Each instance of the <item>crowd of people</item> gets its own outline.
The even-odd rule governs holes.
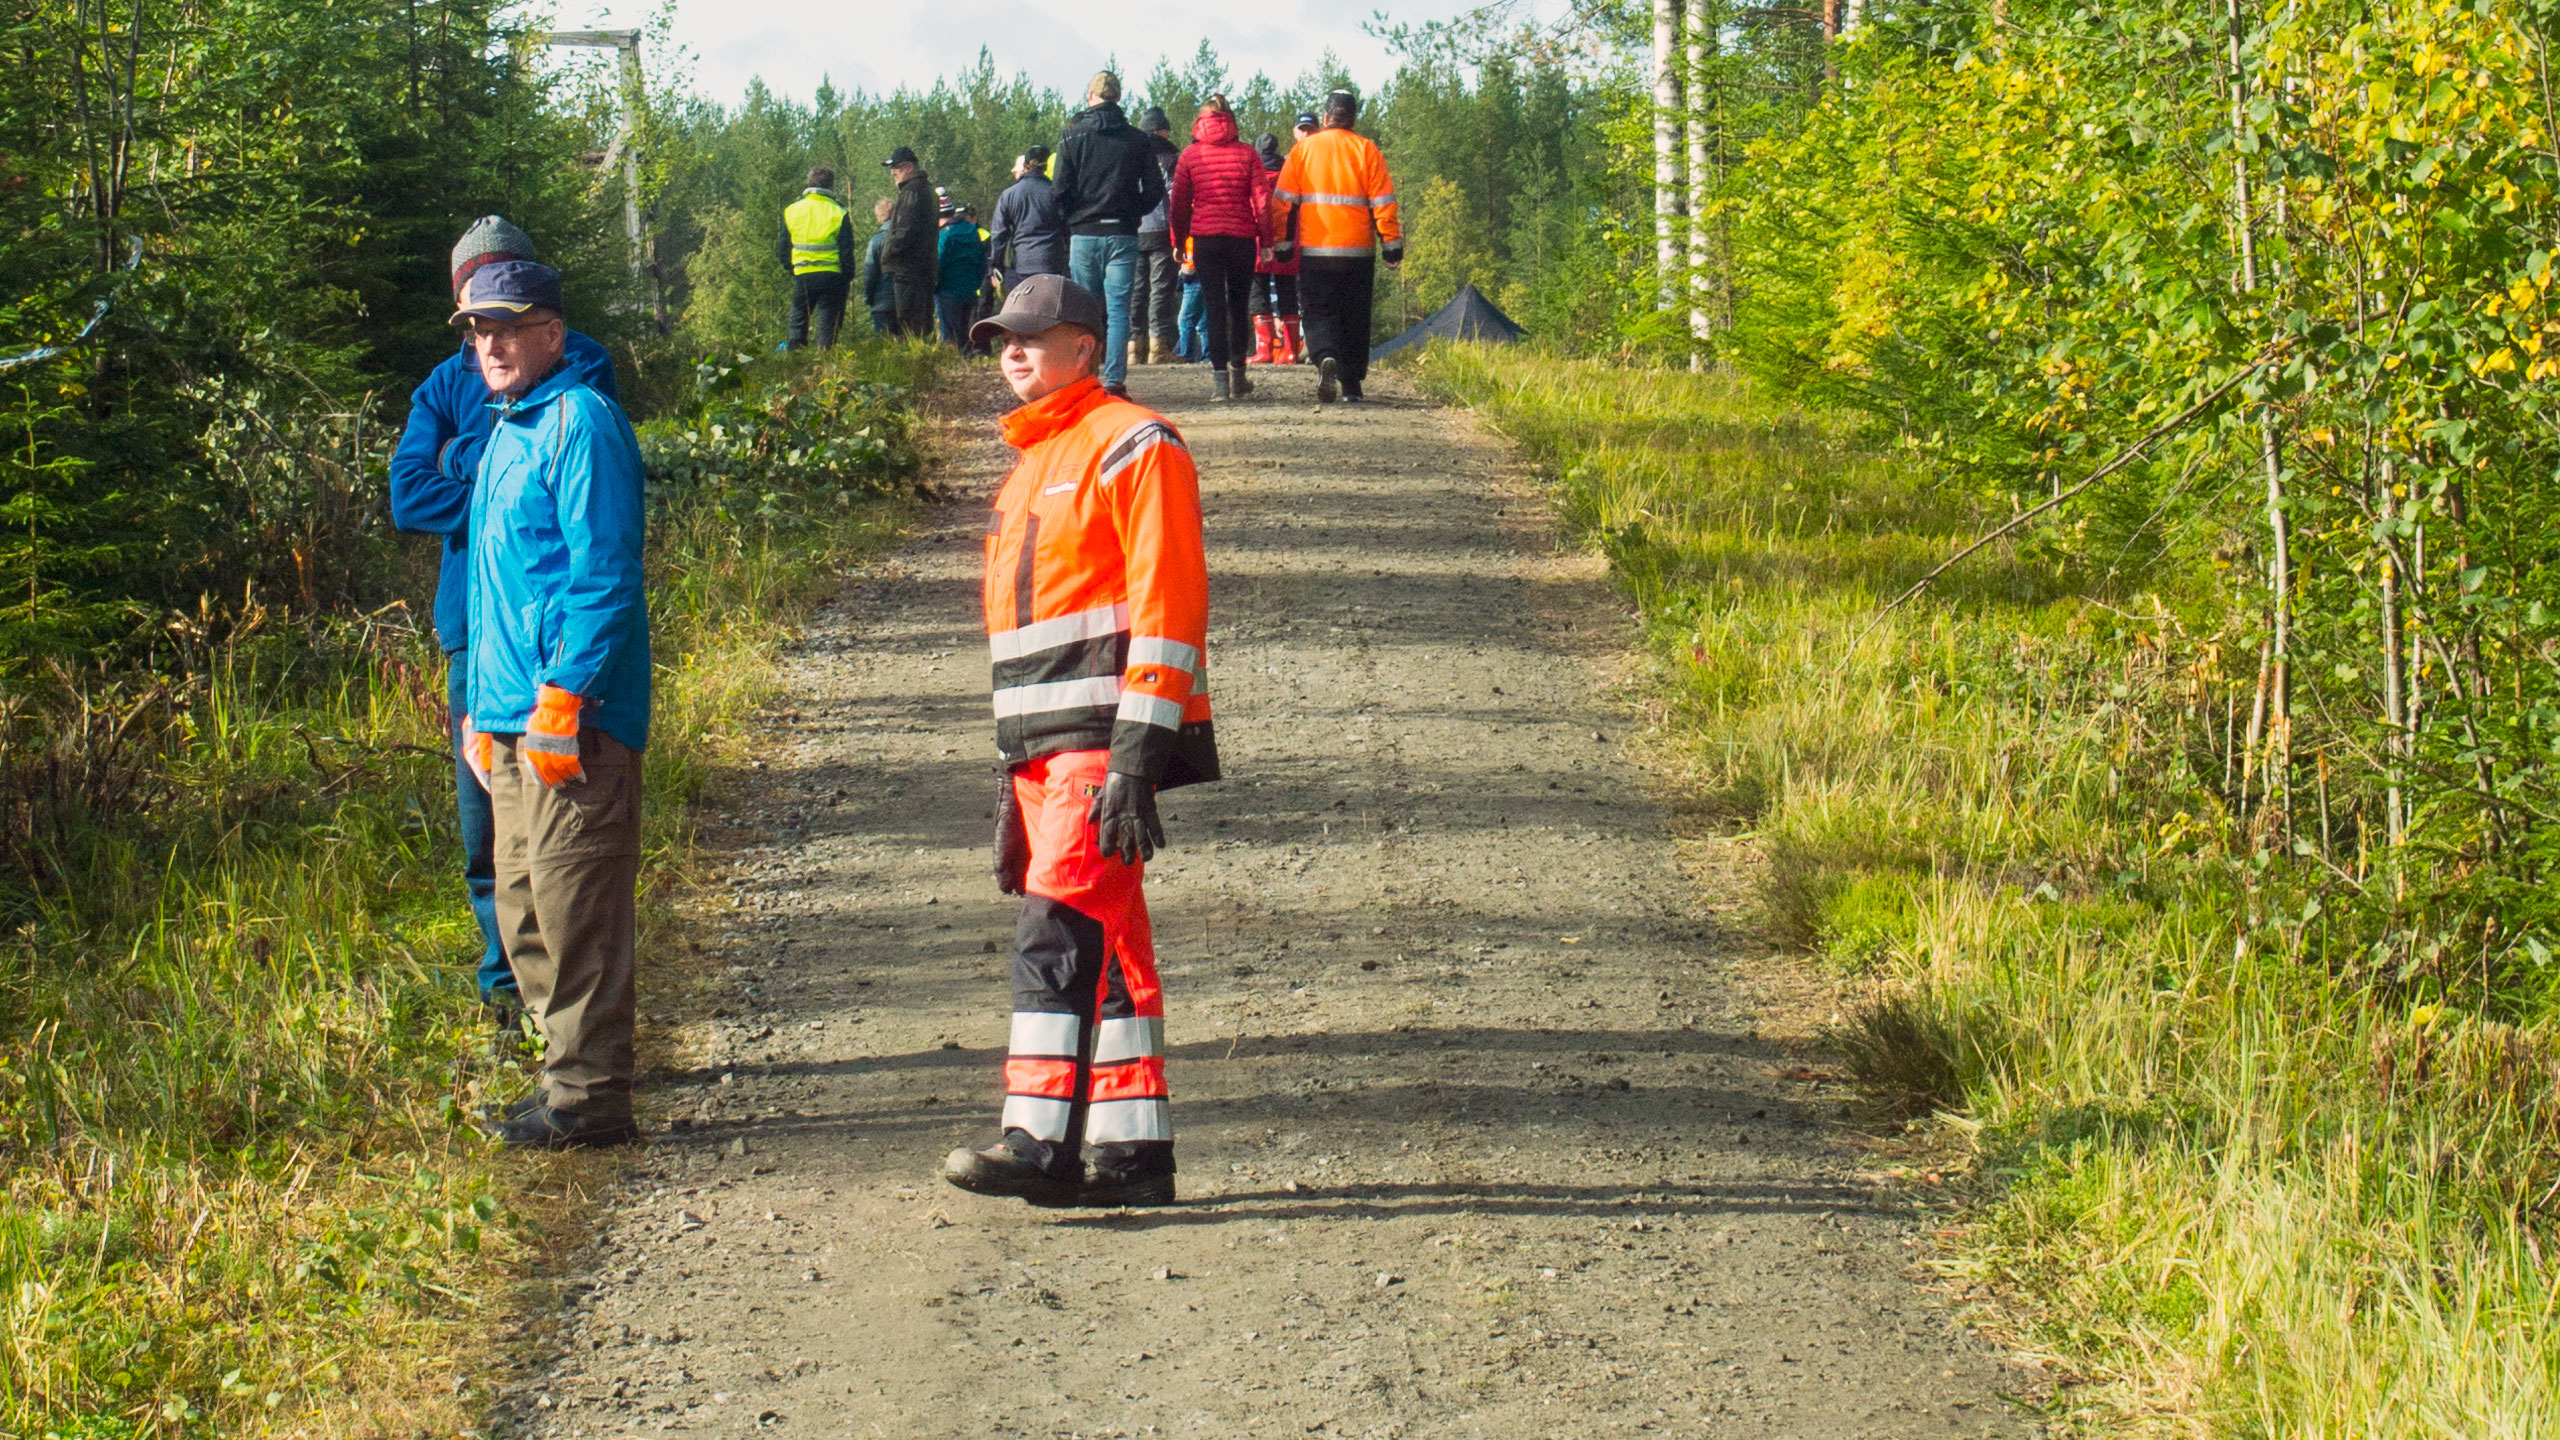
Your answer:
[[[1312,364],[1321,402],[1363,399],[1376,263],[1401,264],[1403,238],[1394,187],[1379,147],[1357,132],[1358,97],[1340,90],[1297,119],[1288,142],[1269,132],[1248,143],[1226,98],[1213,95],[1197,110],[1184,145],[1161,108],[1147,107],[1133,125],[1122,107],[1119,77],[1097,73],[1055,147],[1030,146],[983,226],[972,208],[933,184],[913,150],[902,145],[883,161],[894,183],[857,267],[861,289],[877,333],[929,338],[984,354],[971,329],[1032,275],[1062,275],[1103,302],[1108,327],[1100,355],[1104,390],[1125,399],[1129,365],[1207,363],[1218,401],[1251,395],[1250,365]],[[775,253],[793,277],[789,346],[833,344],[857,272],[854,230],[831,169],[819,166],[784,213]]]

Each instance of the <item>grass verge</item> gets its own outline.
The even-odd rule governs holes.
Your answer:
[[[1425,388],[1478,410],[1544,469],[1571,530],[1603,551],[1642,613],[1698,790],[1761,837],[1774,926],[1872,990],[1840,1040],[1884,1105],[1966,1140],[1983,1186],[1980,1213],[1944,1263],[2018,1298],[2022,1341],[2101,1381],[2066,1392],[2053,1413],[2089,1430],[2286,1437],[2522,1437],[2560,1433],[2560,1287],[2546,1262],[2560,1182],[2560,1042],[2540,1008],[2467,1003],[2312,959],[2349,950],[2280,856],[2227,809],[2212,736],[2222,705],[2197,703],[2213,662],[2188,627],[2196,595],[2084,590],[2024,549],[1982,555],[1927,602],[1879,619],[1876,610],[1985,521],[1913,465],[1854,445],[1849,423],[1777,403],[1728,377],[1623,370],[1491,347],[1437,348],[1417,364]]]
[[[493,1354],[517,1284],[540,1259],[544,1218],[569,1215],[608,1161],[501,1157],[474,1135],[470,1107],[522,1083],[490,1057],[471,979],[480,939],[461,901],[439,653],[413,623],[394,617],[284,624],[249,607],[173,681],[62,683],[85,700],[0,706],[0,762],[13,804],[76,790],[89,811],[31,826],[34,880],[13,894],[0,981],[0,1436],[449,1435],[472,1424],[480,1398],[451,1380]],[[708,370],[696,412],[642,428],[652,468],[651,604],[659,664],[643,904],[644,990],[692,853],[688,806],[764,691],[791,620],[843,566],[896,538],[917,471],[910,400],[944,363],[928,346],[864,344],[813,363]]]

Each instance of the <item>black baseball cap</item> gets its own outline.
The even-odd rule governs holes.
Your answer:
[[[1058,274],[1039,274],[1026,277],[1011,289],[997,315],[976,323],[969,333],[973,343],[985,344],[1000,334],[1035,335],[1062,324],[1080,327],[1099,338],[1107,334],[1108,318],[1104,303],[1091,293]]]
[[[1311,129],[1318,128],[1320,124],[1319,118],[1315,112],[1301,112],[1294,118],[1293,129]]]
[[[916,164],[920,163],[916,154],[910,147],[902,145],[895,148],[887,159],[881,162],[884,168],[894,167],[901,164]]]
[[[510,260],[486,264],[471,273],[462,286],[457,308],[449,323],[460,325],[474,318],[517,320],[535,309],[563,312],[561,277],[556,270],[534,261]]]

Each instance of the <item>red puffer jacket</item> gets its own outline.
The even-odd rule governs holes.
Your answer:
[[[1184,150],[1174,170],[1169,203],[1171,231],[1177,249],[1192,235],[1244,236],[1268,241],[1269,201],[1274,182],[1254,148],[1240,141],[1232,114],[1210,109],[1199,116],[1193,130],[1194,144]]]

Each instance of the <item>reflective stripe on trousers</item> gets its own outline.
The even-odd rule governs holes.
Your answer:
[[[1115,1168],[1169,1168],[1172,1135],[1164,1054],[1162,1001],[1142,887],[1143,868],[1101,856],[1085,816],[1107,773],[1108,751],[1059,752],[1026,763],[1013,778],[1033,851],[1013,963],[1014,1003],[1002,1124],[1056,1145],[1071,1159],[1087,1144],[1103,1147]]]

